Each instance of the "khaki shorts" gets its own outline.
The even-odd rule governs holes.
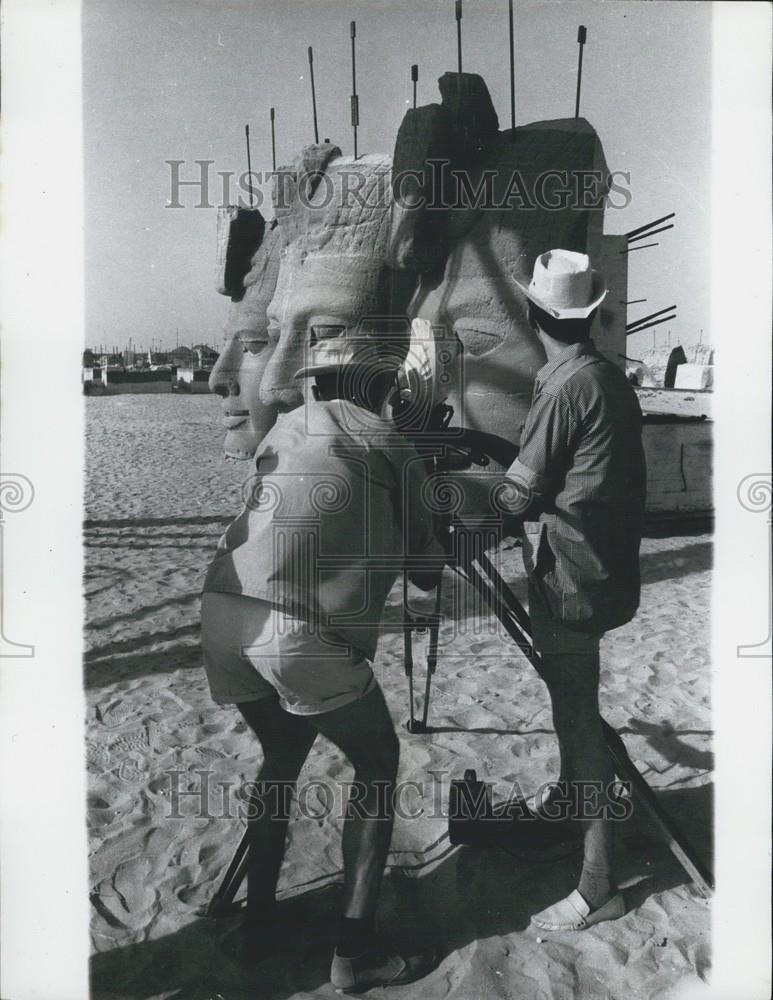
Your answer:
[[[222,704],[250,701],[278,694],[282,707],[288,712],[299,715],[314,715],[331,711],[365,696],[377,685],[368,662],[333,633],[291,617],[263,600],[227,593],[207,592],[202,597],[202,646],[205,668],[213,700]]]

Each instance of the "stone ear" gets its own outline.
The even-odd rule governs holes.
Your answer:
[[[448,113],[454,132],[454,158],[456,163],[462,166],[474,161],[487,150],[498,135],[499,123],[486,83],[480,75],[463,73],[445,73],[438,81],[443,107]]]
[[[476,74],[445,73],[438,81],[443,103],[408,110],[398,132],[393,159],[392,177],[393,201],[389,256],[392,266],[422,272],[430,271],[442,264],[446,248],[448,215],[455,199],[456,186],[451,172],[474,164],[498,136],[498,121],[485,81]]]
[[[407,111],[398,132],[392,163],[392,185],[393,199],[388,256],[391,265],[399,269],[423,272],[431,270],[439,264],[445,253],[445,212],[437,209],[442,205],[444,180],[453,151],[453,130],[449,115],[441,105],[433,104]]]
[[[330,143],[322,143],[305,147],[291,165],[281,167],[273,174],[272,193],[272,201],[275,217],[282,233],[282,239],[285,244],[305,230],[307,206],[330,162],[341,155],[340,148]]]
[[[219,293],[237,300],[241,298],[244,292],[243,280],[251,268],[251,260],[263,241],[266,225],[264,218],[258,209],[251,209],[234,206],[226,206],[218,209],[217,226],[216,288]]]

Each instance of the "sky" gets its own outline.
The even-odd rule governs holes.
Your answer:
[[[418,104],[438,101],[437,77],[456,68],[456,29],[453,0],[131,0],[86,0],[83,10],[83,60],[86,258],[86,341],[88,345],[219,344],[229,301],[215,291],[216,208],[198,208],[195,190],[182,188],[182,208],[170,208],[170,160],[182,160],[181,178],[198,178],[197,160],[211,160],[211,203],[223,203],[218,172],[246,170],[244,124],[250,124],[253,170],[271,170],[270,106],[276,108],[277,163],[289,162],[313,137],[307,46],[313,45],[320,134],[352,153],[349,107],[351,80],[349,21],[357,21],[357,86],[360,106],[359,153],[392,152],[398,127],[411,99],[410,66],[419,64]],[[629,321],[676,303],[679,310],[675,321],[629,338],[629,355],[656,344],[711,342],[709,280],[711,112],[711,4],[630,0],[515,0],[516,124],[574,114],[578,24],[586,25],[581,112],[598,130],[610,169],[630,172],[631,204],[606,213],[605,232],[622,234],[675,210],[675,228],[654,237],[660,245],[630,253],[629,298],[648,301],[629,307]],[[463,10],[463,70],[483,75],[504,129],[510,126],[507,0],[465,0]]]

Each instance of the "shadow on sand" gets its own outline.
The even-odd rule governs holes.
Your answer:
[[[340,887],[334,886],[290,898],[282,904],[298,929],[293,942],[251,971],[237,965],[223,953],[217,942],[234,918],[218,923],[200,918],[167,936],[97,954],[92,961],[92,1000],[145,999],[162,994],[168,1000],[280,1000],[302,992],[336,996],[327,980],[340,902]],[[447,856],[434,869],[416,878],[393,869],[384,881],[379,916],[380,931],[394,943],[415,949],[434,947],[442,958],[478,940],[525,930],[531,914],[569,892],[575,885],[579,860],[576,856],[548,863],[524,862],[502,850],[461,847]],[[624,887],[629,911],[641,906],[650,895],[687,883],[686,875],[642,812],[636,809],[619,834],[619,878]],[[712,785],[659,792],[658,799],[681,826],[705,861],[711,856]]]

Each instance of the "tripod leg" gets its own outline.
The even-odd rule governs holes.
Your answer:
[[[618,776],[629,781],[636,792],[642,805],[663,834],[669,848],[704,897],[710,897],[713,887],[713,878],[711,873],[702,865],[693,848],[658,801],[652,790],[631,759],[620,736],[612,726],[602,719],[602,727],[606,743]]]
[[[412,642],[412,628],[409,624],[404,627],[404,650],[405,672],[408,680],[409,696],[409,715],[408,730],[412,732],[415,726],[414,706],[413,665]]]
[[[422,719],[422,728],[427,729],[431,682],[437,663],[437,656],[440,621],[440,611],[442,592],[442,578],[438,582],[436,590],[433,618],[430,628],[429,644],[427,658],[425,688]]]
[[[660,830],[668,846],[703,896],[710,896],[713,886],[713,877],[698,859],[694,850],[668,814],[658,802],[652,790],[633,763],[619,734],[602,719],[605,740],[619,777],[629,780],[639,796],[640,801]],[[470,559],[457,567],[462,573],[488,600],[493,611],[518,646],[532,663],[539,663],[539,655],[534,648],[531,639],[530,621],[525,610],[491,562],[484,555],[486,572],[491,582],[487,583]]]
[[[439,623],[435,623],[430,628],[430,643],[427,661],[427,665],[422,720],[421,726],[426,730],[427,726],[432,676],[435,670],[437,658],[437,650]]]
[[[216,917],[222,915],[232,903],[244,879],[247,867],[249,840],[247,831],[245,831],[218,889],[207,906],[204,914],[208,917]]]
[[[404,649],[404,670],[408,680],[409,694],[409,719],[407,726],[408,732],[414,732],[416,725],[414,713],[413,660],[412,633],[413,623],[411,614],[408,607],[408,575],[407,570],[403,570],[403,627]]]

